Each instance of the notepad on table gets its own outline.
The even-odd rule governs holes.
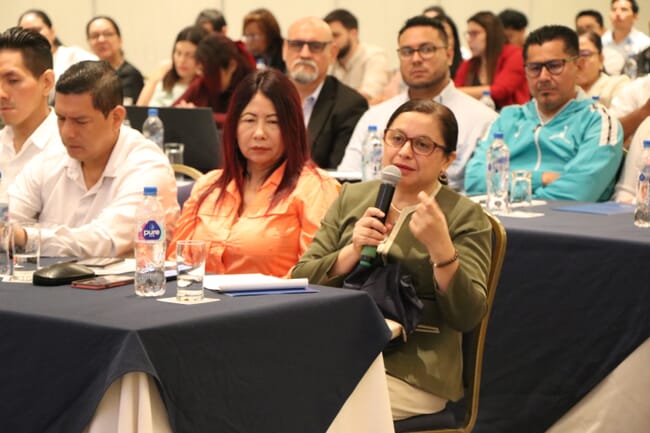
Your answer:
[[[230,274],[228,275],[206,275],[204,278],[204,287],[207,289],[232,294],[245,294],[252,295],[268,293],[305,293],[316,292],[316,290],[308,289],[308,281],[306,278],[286,279],[260,274]]]

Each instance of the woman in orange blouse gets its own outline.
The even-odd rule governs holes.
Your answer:
[[[284,74],[274,69],[267,69],[250,74],[237,87],[231,100],[223,130],[224,168],[207,173],[196,182],[190,198],[186,201],[167,255],[173,257],[177,239],[204,239],[209,245],[205,271],[216,273],[259,273],[281,277],[286,276],[310,243],[325,213],[338,194],[341,185],[311,162],[302,112],[301,102],[296,89]]]

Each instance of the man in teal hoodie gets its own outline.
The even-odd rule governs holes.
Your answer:
[[[576,85],[576,76],[584,60],[579,55],[579,45],[576,33],[568,27],[555,25],[542,27],[529,34],[524,45],[524,58],[526,75],[533,100],[524,105],[505,107],[491,127],[488,135],[480,142],[466,168],[465,185],[468,196],[486,193],[486,155],[494,132],[503,132],[505,141],[510,149],[510,170],[524,169],[532,171],[532,183],[533,197],[542,199],[586,201],[590,202],[608,200],[612,194],[616,175],[621,161],[623,133],[619,122],[601,105],[589,99]]]

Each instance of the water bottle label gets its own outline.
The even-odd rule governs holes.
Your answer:
[[[150,220],[142,226],[141,230],[138,233],[138,237],[140,240],[153,241],[161,240],[163,235],[163,231],[156,221]]]

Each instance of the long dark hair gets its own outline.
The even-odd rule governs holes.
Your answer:
[[[485,52],[487,78],[488,84],[492,84],[494,77],[498,58],[506,42],[505,35],[500,19],[490,11],[483,11],[475,14],[468,19],[468,23],[473,22],[481,26],[486,31]],[[465,83],[470,85],[475,81],[475,77],[478,75],[481,57],[475,57],[471,59],[471,66]]]
[[[172,66],[168,72],[164,76],[162,80],[162,86],[165,91],[170,92],[175,84],[180,80],[180,77],[173,62],[173,56],[177,43],[183,41],[187,41],[197,46],[203,37],[204,37],[208,34],[206,30],[199,26],[187,26],[179,32],[174,43],[172,50]]]
[[[303,117],[301,100],[295,87],[285,75],[276,69],[270,68],[252,73],[246,76],[236,88],[231,98],[223,130],[223,153],[224,165],[222,174],[211,187],[206,190],[198,200],[197,211],[201,203],[217,188],[222,188],[216,202],[217,207],[225,195],[227,185],[234,180],[237,190],[243,193],[247,162],[239,147],[237,131],[241,114],[256,94],[260,93],[271,101],[276,111],[284,148],[284,155],[268,173],[269,176],[277,167],[286,162],[286,168],[282,179],[275,192],[269,205],[269,209],[273,208],[278,202],[292,192],[304,167],[307,166],[315,169],[315,165],[310,158],[309,146]],[[243,200],[237,212],[242,212]]]

